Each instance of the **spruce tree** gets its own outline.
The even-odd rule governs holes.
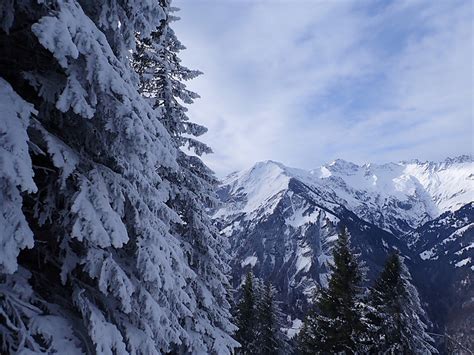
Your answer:
[[[170,25],[178,19],[173,15],[175,8],[167,8],[166,17],[157,29],[144,39],[137,38],[137,47],[132,64],[139,75],[139,86],[142,96],[150,102],[161,122],[170,134],[177,151],[178,170],[159,168],[161,176],[171,183],[170,195],[167,203],[181,218],[171,225],[171,233],[185,242],[184,249],[190,265],[194,272],[202,277],[202,281],[188,284],[189,291],[204,300],[196,305],[195,314],[201,314],[209,320],[208,324],[188,323],[189,330],[200,333],[199,339],[194,340],[196,346],[201,341],[202,352],[212,347],[217,353],[225,352],[229,340],[226,332],[231,332],[236,328],[229,322],[230,308],[225,287],[229,286],[226,274],[229,270],[226,263],[228,256],[225,252],[228,248],[226,239],[221,236],[204,209],[216,207],[215,188],[217,182],[212,171],[200,159],[201,154],[210,153],[212,149],[195,138],[207,132],[206,128],[189,120],[186,105],[192,104],[199,95],[187,89],[185,83],[203,73],[183,66],[178,53],[185,48],[176,36]],[[215,331],[216,327],[227,331],[221,334]],[[184,151],[190,151],[195,154],[188,154]],[[214,334],[209,339],[208,334]]]
[[[212,226],[204,209],[212,200],[213,176],[198,157],[182,154],[183,141],[197,152],[210,151],[193,138],[206,130],[189,122],[182,115],[186,108],[175,106],[176,96],[186,104],[195,96],[185,90],[183,81],[193,77],[181,75],[170,81],[178,55],[170,49],[182,47],[169,28],[171,6],[168,0],[131,1],[113,0],[82,1],[70,0],[37,1],[33,0],[0,1],[0,177],[0,353],[49,353],[152,354],[172,352],[181,353],[230,353],[234,346],[226,293],[224,242]],[[150,80],[161,70],[165,72],[159,108],[153,105],[155,87],[144,91],[139,70],[131,65],[137,42],[147,42],[166,57],[154,56],[157,72],[145,73]],[[150,41],[154,32],[159,41]]]
[[[387,260],[384,268],[369,294],[369,301],[371,308],[369,315],[374,327],[372,334],[375,352],[387,354],[398,354],[405,353],[418,354],[437,353],[436,349],[430,344],[434,341],[426,332],[427,325],[421,320],[425,315],[421,305],[417,290],[411,282],[411,275],[402,258],[398,253],[394,253]]]
[[[257,292],[256,293],[257,333],[258,341],[256,342],[255,353],[264,355],[281,354],[289,352],[288,345],[285,341],[285,335],[281,332],[282,322],[282,314],[275,298],[276,292],[275,288],[269,282],[265,285],[262,283],[261,285],[256,287]]]
[[[318,329],[317,314],[316,303],[317,299],[317,295],[315,292],[314,302],[313,306],[309,308],[305,317],[300,331],[297,336],[296,341],[299,353],[304,354],[313,354],[317,353],[317,346],[320,346],[317,342]]]
[[[240,343],[241,347],[237,350],[239,354],[253,354],[255,349],[256,332],[257,328],[255,291],[254,286],[254,278],[252,273],[248,272],[246,276],[245,282],[242,287],[242,293],[240,301],[237,306],[235,323],[238,329],[235,335],[236,340]]]
[[[351,248],[348,233],[345,228],[340,234],[333,250],[333,258],[332,273],[329,281],[328,288],[322,288],[318,290],[313,308],[308,314],[299,337],[301,352],[306,354],[323,353],[352,353],[365,350],[366,334],[366,326],[363,315],[363,289],[360,285],[364,278],[364,270]]]

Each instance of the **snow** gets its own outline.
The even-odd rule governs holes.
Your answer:
[[[474,172],[474,165],[471,157],[458,157],[458,159],[453,161],[449,159],[443,162],[437,163],[426,163],[422,164],[416,163],[408,164],[405,169],[405,174],[409,174],[418,180],[427,192],[437,207],[439,215],[446,211],[453,211],[474,200],[474,193],[472,175]]]
[[[76,213],[77,217],[72,229],[72,237],[77,238],[80,242],[85,238],[94,245],[105,248],[111,246],[119,248],[129,241],[128,233],[119,213],[113,209],[113,198],[109,192],[107,185],[111,183],[105,179],[98,170],[93,170],[88,173],[88,177],[84,176],[81,182],[79,192],[76,197],[71,208],[72,212]]]
[[[329,285],[330,274],[328,273],[321,273],[320,276],[320,282],[322,287],[327,288]]]
[[[48,152],[52,157],[54,166],[62,170],[61,181],[61,187],[64,188],[66,180],[72,173],[75,169],[79,162],[79,158],[77,153],[75,152],[62,141],[60,139],[46,131],[41,125],[35,123],[34,127],[41,132],[46,143],[47,144]]]
[[[300,227],[309,223],[312,223],[316,221],[319,215],[320,211],[319,209],[314,209],[311,213],[307,213],[307,209],[305,208],[300,208],[296,210],[295,210],[288,219],[285,220],[285,224],[292,227],[296,229]]]
[[[320,173],[319,178],[323,179],[326,178],[330,177],[332,174],[330,170],[324,166],[320,168]],[[309,172],[312,174],[314,171]]]
[[[426,260],[430,259],[435,260],[439,257],[437,255],[436,257],[436,252],[432,249],[428,250],[426,250],[419,254],[422,260]]]
[[[318,287],[315,281],[312,282],[312,283],[303,290],[303,294],[309,302],[312,302],[315,292]],[[302,280],[303,282],[303,279],[307,279],[305,276]]]
[[[28,151],[28,146],[29,138],[26,131],[30,123],[33,114],[37,113],[32,104],[25,101],[14,91],[10,84],[0,77],[0,111],[1,115],[0,136],[0,178],[9,179],[14,186],[20,186],[21,191],[36,192],[36,187],[33,178],[33,172],[31,160]]]
[[[230,224],[226,227],[221,230],[221,234],[222,234],[228,237],[232,235],[235,231],[237,231],[241,229],[240,225],[240,221],[237,221]]]
[[[417,221],[421,220],[424,213],[434,218],[446,211],[453,211],[474,199],[474,192],[472,188],[472,180],[468,177],[474,173],[474,165],[471,159],[460,159],[459,162],[421,163],[417,162],[407,163],[392,163],[380,165],[374,164],[367,164],[363,166],[358,166],[350,163],[339,164],[337,169],[334,164],[326,167],[332,172],[332,177],[338,177],[343,180],[348,190],[347,200],[354,210],[361,203],[354,196],[351,190],[365,192],[370,204],[380,208],[388,201],[393,200],[407,202],[413,199],[421,199],[421,203],[410,208],[409,214],[415,213]]]
[[[0,227],[1,231],[0,244],[0,272],[13,273],[18,267],[16,259],[21,249],[32,248],[34,243],[33,236],[22,210],[22,201],[21,192],[35,192],[37,188],[33,180],[33,171],[31,159],[28,150],[29,137],[26,130],[30,124],[31,116],[36,113],[32,105],[23,100],[4,79],[0,78],[0,208]]]
[[[470,223],[470,224],[458,229],[454,232],[448,237],[443,240],[443,241],[439,244],[444,245],[455,240],[459,237],[463,235],[467,230],[471,229],[474,225],[474,223]]]
[[[473,242],[468,245],[469,246],[464,247],[458,251],[454,253],[457,255],[460,255],[466,251],[467,251],[474,248],[474,242]]]
[[[308,272],[312,264],[311,255],[304,255],[308,253],[312,250],[308,247],[307,248],[299,250],[297,253],[297,257],[295,265],[296,269],[295,275],[302,271],[304,272]]]
[[[68,323],[65,319],[57,316],[45,315],[37,315],[32,321],[31,328],[34,335],[43,337],[49,344],[50,342],[49,348],[52,353],[76,355],[82,355],[83,353],[79,346],[80,342],[74,334],[72,325]]]
[[[267,209],[264,213],[271,213],[278,202],[278,198],[275,198],[278,193],[284,191],[288,188],[290,177],[286,174],[282,165],[271,161],[266,162],[258,163],[250,169],[237,174],[232,175],[224,181],[224,184],[229,186],[231,194],[235,196],[241,196],[245,199],[243,204],[236,204],[236,206],[226,206],[218,211],[214,217],[221,218],[237,213],[244,213],[249,217],[263,206]]]
[[[303,325],[303,321],[300,319],[296,318],[292,320],[292,323],[290,327],[288,328],[283,328],[281,329],[283,333],[285,333],[289,340],[295,337],[300,331]]]
[[[438,249],[439,247],[455,241],[459,238],[462,237],[465,232],[471,229],[474,225],[474,223],[470,223],[458,229],[447,237],[430,249],[426,250],[419,254],[422,260],[434,260],[438,259],[440,251]],[[459,256],[463,254],[464,252],[474,248],[474,243],[470,243],[470,244],[458,250],[454,254]],[[449,251],[445,249],[444,254],[445,256]]]
[[[336,234],[329,236],[325,239],[325,243],[330,243],[334,242],[338,239],[338,235]]]
[[[259,259],[255,256],[249,256],[241,262],[241,267],[244,268],[245,266],[250,265],[252,267],[254,267],[256,264],[258,260]]]
[[[456,268],[464,266],[471,262],[471,257],[467,257],[469,258],[466,258],[456,263],[455,266]]]
[[[14,33],[20,40],[30,39],[31,45],[15,47],[15,51],[5,51],[6,62],[27,61],[29,65],[10,66],[8,79],[13,87],[0,77],[0,294],[0,312],[8,327],[2,327],[1,353],[56,353],[145,354],[168,352],[178,348],[180,352],[229,354],[237,344],[230,335],[234,332],[227,294],[227,243],[208,218],[204,205],[214,200],[212,173],[198,157],[185,154],[180,148],[184,140],[199,154],[206,151],[205,145],[191,139],[206,130],[188,121],[187,108],[174,103],[190,104],[197,95],[185,89],[184,82],[197,74],[179,65],[179,51],[183,48],[169,26],[174,17],[168,1],[87,2],[59,0],[52,5],[41,0],[34,7],[25,2],[7,1],[0,25],[5,31],[5,43],[14,43],[13,33],[8,33],[12,21],[29,24]],[[160,80],[168,81],[156,94],[172,107],[168,112],[153,106],[141,91],[142,78],[133,66],[140,42],[153,31],[159,31],[150,39],[154,48],[161,51],[156,64],[160,70]],[[21,263],[34,273],[23,272],[16,261],[20,250],[35,247],[32,255],[41,255],[43,268],[33,263]],[[49,293],[37,292],[44,280],[50,281]],[[26,101],[25,97],[34,97],[37,110]],[[59,277],[43,274],[52,267]],[[44,53],[39,60],[27,60],[39,52]],[[37,155],[33,170],[31,155]],[[67,284],[69,292],[58,292]],[[26,85],[15,79],[23,77]]]
[[[222,182],[222,186],[227,188],[232,197],[241,197],[243,202],[233,202],[218,210],[215,217],[224,217],[241,213],[250,219],[263,209],[263,214],[271,213],[287,189],[290,178],[298,179],[320,193],[319,202],[324,205],[341,204],[355,213],[384,229],[398,228],[395,221],[399,219],[405,220],[413,227],[417,227],[428,219],[432,219],[447,211],[453,211],[474,200],[473,178],[474,174],[474,164],[471,157],[464,156],[453,159],[448,159],[442,162],[420,162],[416,161],[382,164],[366,164],[361,166],[338,159],[332,163],[310,171],[286,167],[282,164],[272,161],[259,162],[251,168],[231,175]],[[297,210],[285,223],[298,229],[301,225],[312,221],[314,215],[307,215],[304,210]],[[379,215],[384,215],[385,219],[380,219]],[[321,196],[326,197],[322,201]]]

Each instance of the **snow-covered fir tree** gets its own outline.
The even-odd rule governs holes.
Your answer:
[[[398,253],[394,253],[388,259],[382,272],[370,292],[369,299],[371,310],[369,317],[373,325],[372,337],[374,344],[373,350],[377,353],[392,354],[424,354],[437,353],[436,349],[432,346],[433,340],[426,332],[427,326],[422,320],[425,314],[421,306],[417,290],[411,282],[411,275],[402,258]]]
[[[8,353],[31,351],[39,353],[97,353],[106,354],[184,352],[230,353],[237,344],[229,335],[233,331],[226,297],[225,256],[220,253],[224,242],[212,226],[203,207],[212,202],[212,174],[197,157],[185,154],[180,148],[184,142],[198,153],[207,152],[207,148],[187,135],[200,135],[206,129],[188,122],[184,107],[175,107],[176,97],[189,104],[196,95],[187,92],[182,81],[192,77],[175,75],[176,53],[181,48],[169,26],[171,19],[169,1],[98,1],[56,0],[45,2],[8,0],[0,2],[0,109],[2,113],[0,128],[0,307],[2,318],[0,325],[0,351]],[[143,76],[135,73],[131,64],[137,38],[153,45],[157,53],[173,52],[173,58],[155,57],[155,65],[165,72],[162,91],[149,91],[162,96],[161,104],[153,107],[151,97],[143,88]]]
[[[350,245],[350,239],[347,231],[345,228],[339,235],[333,250],[333,259],[332,272],[327,288],[322,288],[317,291],[313,307],[309,310],[299,335],[299,347],[302,354],[343,353],[349,354],[366,351],[369,344],[366,333],[368,325],[364,316],[366,306],[363,301],[364,295],[364,290],[361,284],[364,279],[364,269]]]
[[[207,207],[215,207],[214,187],[217,182],[212,173],[199,158],[203,153],[211,153],[210,148],[194,138],[207,132],[206,128],[190,121],[187,115],[187,109],[183,104],[192,104],[194,99],[200,96],[186,88],[184,81],[190,80],[201,74],[199,71],[191,70],[182,65],[178,53],[184,48],[169,25],[178,18],[171,15],[176,9],[168,7],[165,19],[157,30],[152,32],[148,38],[137,40],[137,50],[133,60],[133,66],[139,75],[141,93],[153,107],[164,126],[170,134],[177,149],[179,170],[160,169],[161,175],[171,182],[171,195],[167,203],[180,217],[180,222],[172,224],[171,232],[189,243],[185,250],[191,268],[205,280],[190,284],[193,293],[201,300],[199,306],[200,312],[223,324],[193,331],[201,332],[202,339],[209,339],[216,347],[220,344],[227,346],[225,341],[214,341],[227,335],[217,333],[222,329],[231,330],[235,328],[228,321],[230,308],[225,290],[221,286],[228,286],[226,274],[227,270],[225,251],[228,247],[224,238],[220,237],[205,209]],[[186,148],[197,155],[188,155],[179,148]],[[209,337],[212,332],[216,333]]]

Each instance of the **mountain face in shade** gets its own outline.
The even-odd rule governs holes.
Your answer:
[[[419,257],[417,264],[414,270],[414,277],[422,295],[428,302],[427,308],[432,320],[437,324],[440,331],[446,331],[450,334],[458,334],[464,344],[470,343],[473,349],[474,341],[472,337],[474,332],[474,205],[472,201],[455,211],[448,211],[419,227],[408,236],[411,243],[411,248],[417,252]],[[466,338],[471,335],[471,339]]]
[[[406,257],[409,268],[414,271],[424,270],[430,259],[441,252],[433,268],[441,268],[445,263],[456,269],[472,271],[471,251],[472,233],[466,233],[474,219],[470,211],[474,197],[474,165],[470,157],[463,156],[441,162],[425,162],[413,161],[397,163],[357,165],[340,159],[311,171],[290,168],[273,161],[260,162],[247,170],[231,174],[220,184],[219,195],[223,205],[215,212],[214,218],[222,233],[230,239],[233,262],[233,286],[238,286],[246,272],[250,269],[259,277],[272,282],[277,288],[284,305],[283,310],[293,319],[301,318],[315,288],[326,284],[331,260],[331,248],[337,237],[337,230],[343,225],[349,229],[353,246],[361,255],[369,270],[368,278],[372,280],[381,268],[388,254],[397,249]],[[442,228],[453,241],[444,243],[436,233],[436,228]],[[436,220],[447,222],[443,226],[436,224]],[[464,237],[458,238],[457,229]]]

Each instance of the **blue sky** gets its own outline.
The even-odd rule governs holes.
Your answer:
[[[219,176],[251,165],[257,161],[272,159],[290,166],[310,169],[339,157],[356,163],[396,161],[413,159],[441,160],[448,156],[470,153],[473,149],[473,1],[439,0],[399,0],[395,1],[315,0],[176,0],[173,5],[182,9],[178,14],[181,18],[174,26],[177,35],[187,48],[181,55],[184,64],[205,74],[189,83],[188,87],[202,95],[188,111],[191,119],[208,127],[210,131],[201,138],[213,148],[214,153],[203,158]]]

